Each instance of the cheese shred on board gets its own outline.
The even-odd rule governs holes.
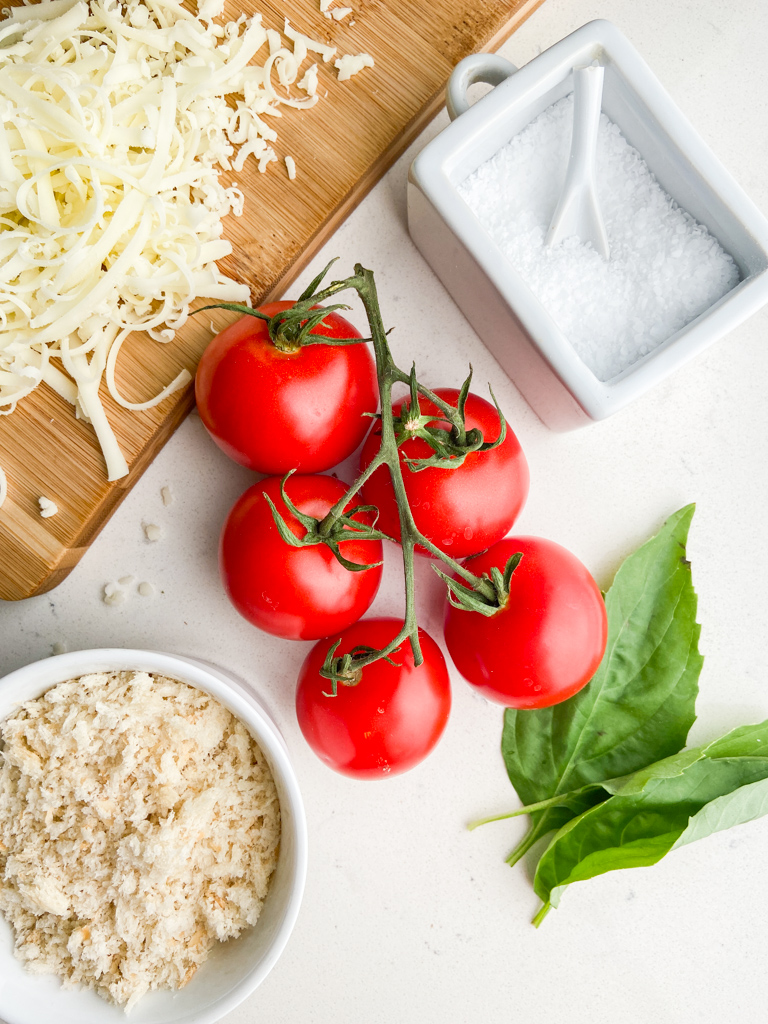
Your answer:
[[[0,23],[0,414],[7,414],[43,380],[76,408],[77,415],[91,422],[104,454],[110,481],[129,471],[98,395],[103,375],[114,401],[136,411],[157,404],[191,380],[185,369],[149,402],[130,403],[118,392],[114,370],[122,341],[136,329],[165,344],[182,327],[196,298],[248,303],[250,290],[221,274],[216,263],[232,251],[222,234],[222,219],[229,213],[242,215],[244,196],[236,185],[227,187],[219,180],[221,169],[239,172],[250,157],[262,172],[278,158],[273,147],[278,135],[265,119],[281,116],[281,107],[310,108],[318,101],[316,64],[300,76],[300,68],[311,52],[328,61],[336,51],[285,24],[290,49],[277,31],[264,29],[260,14],[217,25],[223,0],[201,0],[197,16],[175,1],[47,0],[8,10]]]

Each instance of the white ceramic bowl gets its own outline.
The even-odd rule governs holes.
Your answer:
[[[520,68],[489,53],[467,57],[454,71],[448,89],[448,111],[455,120],[415,158],[410,171],[408,190],[408,226],[415,243],[482,339],[543,421],[555,430],[566,430],[612,415],[750,316],[768,301],[768,223],[697,134],[628,40],[608,21],[589,22]],[[709,230],[737,263],[742,278],[737,287],[653,351],[607,383],[597,379],[480,224],[457,191],[457,186],[551,104],[565,96],[572,88],[572,68],[596,60],[605,67],[603,110],[644,158],[664,189]],[[466,90],[473,81],[484,81],[497,87],[468,110]]]
[[[0,721],[22,702],[37,697],[56,683],[91,672],[106,670],[140,670],[174,677],[214,696],[244,723],[259,744],[272,770],[280,801],[282,826],[279,859],[258,923],[235,940],[216,945],[209,958],[188,985],[177,992],[163,991],[146,994],[127,1018],[131,1024],[213,1024],[254,991],[274,965],[285,946],[296,921],[304,889],[307,860],[307,829],[302,800],[284,741],[268,715],[246,688],[219,670],[190,659],[146,651],[107,649],[68,653],[26,666],[0,680]],[[30,975],[14,957],[11,927],[0,917],[0,1020],[13,1024],[125,1024],[125,1011],[84,990],[64,990],[56,977]]]

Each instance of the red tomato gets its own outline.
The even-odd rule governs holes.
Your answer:
[[[460,467],[454,469],[433,467],[414,473],[408,469],[403,457],[424,458],[434,454],[425,440],[413,437],[400,446],[404,484],[415,523],[422,534],[454,558],[462,558],[479,552],[504,537],[511,528],[527,497],[529,485],[528,465],[518,440],[508,425],[506,438],[498,448],[482,453],[469,453]],[[380,512],[379,529],[400,540],[400,528],[396,501],[388,469],[382,466],[367,480],[362,492],[366,503],[376,505]],[[467,429],[480,428],[486,442],[493,442],[499,435],[499,419],[495,406],[470,392],[465,407]],[[368,435],[361,453],[361,468],[366,468],[379,450],[381,429],[380,424]],[[442,388],[434,392],[454,406],[460,393],[457,389]],[[434,404],[420,398],[422,414],[437,412]],[[400,404],[392,407],[396,417],[400,412]]]
[[[447,605],[444,638],[457,670],[487,698],[507,706],[526,709],[547,707],[569,698],[590,681],[600,663],[607,641],[607,617],[604,603],[596,583],[582,563],[566,549],[548,540],[527,536],[507,539],[464,564],[478,577],[495,566],[502,570],[515,551],[524,556],[512,575],[508,603],[491,617]]]
[[[398,664],[393,665],[382,659],[364,668],[359,683],[350,686],[339,683],[336,696],[330,696],[332,683],[319,674],[328,650],[336,638],[325,639],[313,647],[301,668],[296,696],[297,717],[304,737],[321,760],[340,773],[359,778],[379,778],[406,771],[422,760],[438,742],[448,718],[451,704],[450,684],[445,660],[437,644],[427,633],[418,629],[424,661],[416,668],[408,639],[389,657]],[[402,628],[402,619],[370,619],[360,621],[342,633],[337,655],[348,653],[360,645],[382,649]]]
[[[380,566],[363,571],[350,571],[343,567],[325,544],[299,548],[291,546],[280,537],[264,493],[269,496],[295,535],[303,537],[305,530],[282,502],[279,478],[273,477],[255,484],[240,497],[231,510],[222,530],[219,553],[220,570],[226,591],[237,610],[253,624],[270,633],[288,639],[314,640],[341,631],[362,616],[371,604],[379,588],[382,570]],[[286,481],[286,492],[299,511],[319,519],[346,493],[347,486],[333,477],[295,475]],[[382,546],[380,541],[354,539],[340,543],[340,551],[346,559],[363,564],[381,561]]]
[[[234,461],[261,473],[283,475],[292,468],[308,474],[336,466],[358,447],[371,423],[366,413],[375,413],[378,407],[378,388],[373,357],[367,344],[341,346],[311,345],[289,353],[280,351],[270,340],[265,322],[247,314],[214,337],[199,362],[195,386],[199,415],[216,444]],[[331,312],[313,332],[340,338],[361,337],[354,327],[340,315]],[[293,305],[289,302],[275,302],[259,308],[270,316]]]

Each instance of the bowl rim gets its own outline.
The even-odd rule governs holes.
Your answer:
[[[523,326],[532,345],[590,418],[598,421],[621,409],[748,318],[768,301],[768,221],[692,126],[638,52],[616,26],[603,18],[587,23],[543,51],[454,120],[414,158],[408,180],[420,190],[473,259]],[[579,358],[574,348],[458,194],[449,169],[491,122],[526,106],[545,78],[551,87],[566,77],[573,65],[599,57],[613,64],[656,119],[662,132],[672,138],[701,179],[720,196],[744,231],[764,251],[766,266],[747,278],[651,353],[607,382],[600,381]]]
[[[298,917],[306,883],[308,855],[308,840],[306,814],[296,775],[289,758],[287,745],[275,722],[254,693],[244,684],[219,667],[188,656],[131,648],[95,648],[64,653],[29,663],[0,678],[0,721],[23,701],[33,699],[60,682],[99,671],[142,671],[170,676],[210,694],[247,725],[269,760],[274,774],[278,775],[281,788],[281,806],[288,802],[294,829],[294,855],[289,868],[291,876],[289,897],[273,939],[265,954],[231,988],[208,1007],[174,1019],[174,1024],[213,1024],[235,1008],[257,988],[270,972],[285,948]],[[15,1008],[4,1005],[3,989],[0,985],[0,1020],[8,1024],[31,1024],[28,1017],[17,1017]],[[8,688],[17,690],[17,696],[7,701]],[[36,975],[29,973],[30,982],[34,983]]]

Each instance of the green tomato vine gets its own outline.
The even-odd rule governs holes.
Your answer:
[[[461,584],[433,563],[433,568],[447,584],[449,598],[455,606],[492,616],[507,600],[511,576],[521,557],[514,554],[502,572],[497,569],[494,576],[478,576],[436,546],[416,528],[406,493],[399,447],[408,438],[419,437],[426,441],[434,453],[427,459],[404,459],[410,473],[433,467],[453,469],[460,467],[468,454],[490,451],[504,442],[507,424],[491,389],[500,424],[499,437],[487,443],[479,429],[466,430],[464,408],[472,376],[472,369],[463,384],[455,407],[416,380],[415,364],[408,374],[394,363],[380,309],[373,272],[356,263],[353,276],[320,287],[334,260],[310,284],[293,306],[271,317],[253,308],[227,303],[202,308],[224,308],[266,320],[271,339],[282,351],[295,351],[306,344],[372,343],[381,402],[381,442],[377,455],[321,521],[301,513],[289,499],[283,485],[282,494],[286,506],[304,528],[304,535],[297,538],[270,501],[273,517],[283,540],[296,547],[325,543],[344,567],[355,572],[374,567],[350,562],[340,553],[339,544],[347,539],[392,539],[376,528],[377,508],[363,504],[344,511],[374,471],[386,465],[390,474],[399,514],[405,589],[405,611],[403,628],[383,649],[359,648],[342,656],[335,655],[340,641],[329,648],[321,672],[331,683],[331,696],[336,694],[338,685],[357,685],[366,666],[393,653],[408,638],[416,665],[423,663],[415,605],[414,557],[417,544],[463,580]],[[315,332],[329,312],[351,308],[339,303],[318,310],[317,305],[348,289],[356,291],[366,312],[371,338],[338,340]],[[408,385],[410,400],[397,418],[392,410],[392,390],[395,384]],[[427,399],[440,411],[440,417],[420,413],[419,397]],[[375,515],[372,526],[353,518],[363,511]],[[450,429],[429,426],[438,418]]]

